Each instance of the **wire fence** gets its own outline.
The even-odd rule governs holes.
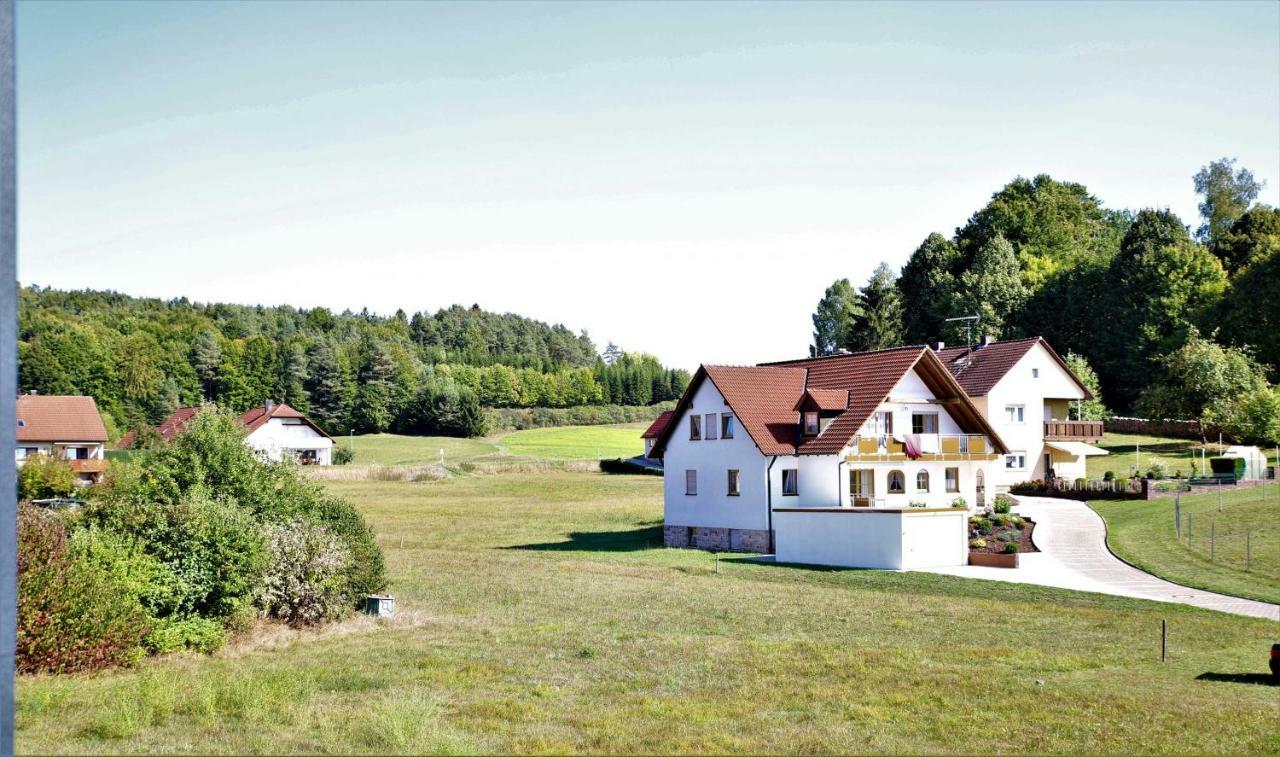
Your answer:
[[[1176,538],[1191,551],[1209,562],[1251,572],[1261,567],[1269,571],[1274,569],[1275,558],[1280,555],[1280,529],[1269,525],[1258,527],[1256,521],[1238,517],[1240,507],[1264,505],[1269,502],[1280,502],[1280,486],[1273,489],[1268,487],[1251,490],[1258,496],[1224,496],[1220,490],[1217,497],[1200,495],[1192,502],[1184,502],[1181,495],[1176,497],[1173,510],[1173,525]]]

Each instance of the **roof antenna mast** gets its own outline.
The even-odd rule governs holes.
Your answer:
[[[980,316],[976,314],[958,317],[948,318],[943,322],[964,322],[966,333],[966,351],[965,360],[966,366],[970,360],[973,351],[972,328],[980,323]]]

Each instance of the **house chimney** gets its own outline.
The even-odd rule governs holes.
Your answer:
[[[943,341],[938,341],[935,346],[935,351],[940,352],[944,350],[947,344]]]
[[[839,355],[847,355],[852,354],[850,350],[844,347],[840,347],[835,350],[834,354]]]
[[[993,343],[995,339],[989,334],[984,334],[982,342],[982,346],[985,347]]]
[[[270,414],[274,406],[274,402],[269,398],[266,398],[264,404],[265,413]]]

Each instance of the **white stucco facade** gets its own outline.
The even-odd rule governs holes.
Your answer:
[[[771,458],[763,455],[735,417],[732,422],[732,439],[721,438],[722,416],[734,414],[712,382],[708,379],[699,386],[687,410],[671,420],[672,428],[664,456],[664,517],[667,524],[713,528],[767,529],[769,524],[767,471]],[[735,496],[728,493],[728,470],[738,470],[739,493]],[[690,416],[699,416],[701,440],[690,440]],[[688,471],[693,471],[697,494],[686,494]],[[716,439],[708,439],[705,430],[709,417],[716,426]]]
[[[1047,477],[1046,455],[1050,456],[1049,462],[1057,478],[1072,479],[1085,476],[1085,457],[1046,447],[1044,421],[1067,421],[1070,403],[1085,398],[1085,393],[1072,377],[1041,343],[1037,343],[990,389],[986,396],[975,399],[975,403],[1009,448],[1009,452],[996,468],[996,486],[1002,490],[1015,483],[1032,480],[1043,480]]]
[[[298,460],[301,464],[330,465],[332,461],[332,450],[334,443],[331,439],[317,431],[300,418],[286,417],[273,417],[246,436],[246,443],[263,457],[277,461],[289,458]]]

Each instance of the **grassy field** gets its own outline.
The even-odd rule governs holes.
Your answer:
[[[21,752],[677,752],[1155,752],[1254,753],[1279,751],[1276,690],[1258,684],[1276,628],[1272,623],[1174,605],[924,574],[802,569],[737,558],[717,562],[706,552],[660,549],[660,479],[549,471],[532,475],[460,476],[433,483],[364,481],[327,484],[365,510],[385,549],[400,613],[392,623],[356,620],[315,634],[265,632],[212,657],[169,657],[123,672],[72,678],[22,678],[18,684],[17,745]],[[1170,660],[1158,662],[1160,618],[1169,619]]]
[[[1163,464],[1170,476],[1180,472],[1187,477],[1193,474],[1193,463],[1201,468],[1200,456],[1202,447],[1207,448],[1207,455],[1211,458],[1220,453],[1223,447],[1216,444],[1203,445],[1193,440],[1107,432],[1097,446],[1111,453],[1107,456],[1088,457],[1087,462],[1087,476],[1092,479],[1101,479],[1106,471],[1110,470],[1120,477],[1128,476],[1133,466],[1140,466],[1139,474],[1144,474],[1156,463]],[[1273,464],[1276,460],[1275,449],[1265,447],[1264,452]]]
[[[595,460],[613,458],[627,458],[643,453],[644,445],[640,435],[649,424],[644,423],[601,426],[563,427],[524,430],[511,433],[500,440],[501,446],[512,455],[546,459],[576,459]]]
[[[573,426],[526,430],[497,435],[486,439],[462,439],[450,437],[421,437],[390,434],[374,434],[337,439],[339,445],[349,445],[356,451],[355,464],[360,465],[403,466],[439,463],[444,449],[445,466],[450,468],[466,463],[541,460],[594,460],[606,458],[628,457],[644,452],[640,435],[647,423],[593,426]]]
[[[1177,537],[1173,498],[1144,501],[1093,501],[1088,503],[1107,521],[1109,545],[1118,555],[1150,572],[1186,585],[1280,604],[1280,487],[1273,485],[1255,488],[1223,491],[1221,513],[1217,493],[1181,497],[1183,523],[1182,538]],[[1249,559],[1246,571],[1246,535],[1249,531]]]

